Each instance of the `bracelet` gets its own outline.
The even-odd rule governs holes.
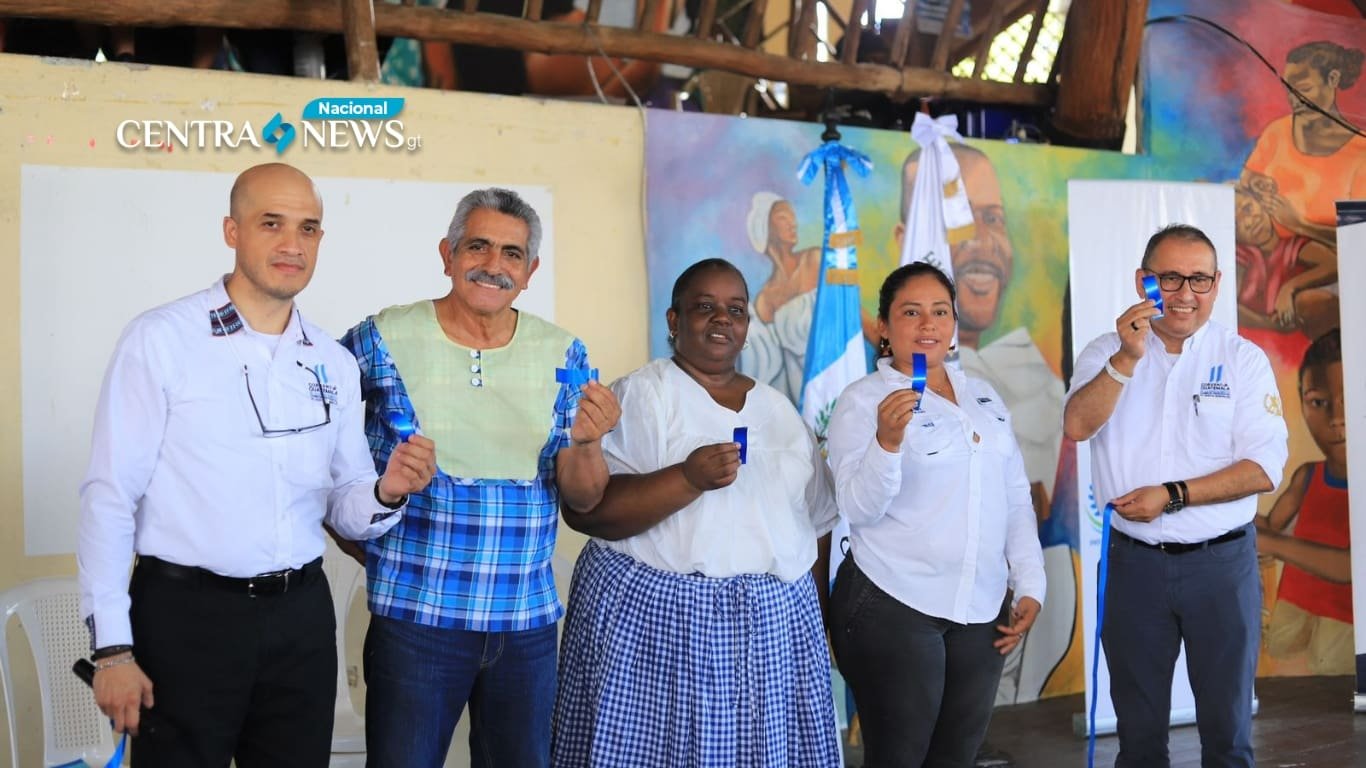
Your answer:
[[[1104,369],[1109,376],[1122,385],[1126,385],[1130,382],[1132,377],[1121,373],[1113,366],[1108,358],[1104,365]]]
[[[399,510],[408,503],[409,498],[408,494],[404,494],[396,503],[390,504],[383,501],[380,496],[379,487],[380,482],[377,478],[374,488],[374,497],[377,503],[383,507],[390,510]]]
[[[1183,506],[1190,506],[1189,490],[1186,482],[1182,480],[1175,481],[1175,483],[1179,489],[1183,504]]]
[[[134,646],[128,645],[113,645],[99,648],[94,651],[91,656],[91,661],[98,661],[104,658],[132,652]]]
[[[102,659],[95,662],[94,667],[97,672],[121,665],[130,664],[135,662],[135,657],[130,653],[126,656],[119,657],[108,659]]]

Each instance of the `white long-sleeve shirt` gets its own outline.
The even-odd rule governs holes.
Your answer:
[[[1184,342],[1180,355],[1167,354],[1160,338],[1150,331],[1146,343],[1146,352],[1121,394],[1109,419],[1090,440],[1096,504],[1101,507],[1136,488],[1204,476],[1247,458],[1260,466],[1274,487],[1279,487],[1288,452],[1287,433],[1275,378],[1264,351],[1218,323],[1209,322]],[[1257,512],[1257,495],[1217,504],[1198,504],[1143,524],[1113,516],[1113,528],[1147,543],[1202,542],[1249,523]],[[1103,372],[1104,364],[1120,347],[1119,335],[1110,332],[1091,341],[1077,358],[1071,395]]]
[[[325,547],[324,518],[343,538],[358,539],[378,537],[400,518],[375,500],[375,467],[363,432],[358,367],[352,355],[295,311],[281,336],[258,334],[239,319],[220,280],[207,289],[141,314],[126,327],[109,364],[96,410],[89,469],[81,488],[78,561],[83,616],[92,617],[95,647],[130,644],[128,577],[134,553],[241,578],[301,566],[321,556]],[[249,369],[251,394],[267,429],[293,429],[325,422],[327,403],[331,423],[300,434],[264,437],[248,392],[243,367]]]
[[[919,612],[961,623],[983,623],[997,618],[1008,585],[1017,599],[1028,596],[1042,603],[1045,596],[1044,565],[1024,462],[1011,428],[1010,415],[992,386],[948,367],[958,406],[926,389],[921,406],[908,425],[899,452],[887,453],[876,440],[878,406],[893,391],[910,388],[911,380],[882,359],[876,371],[848,386],[838,399],[827,434],[839,509],[851,526],[851,552],[860,569],[882,590]]]

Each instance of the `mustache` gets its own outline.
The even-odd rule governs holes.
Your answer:
[[[481,282],[495,285],[503,290],[511,290],[515,287],[513,281],[505,275],[495,275],[487,272],[479,268],[475,268],[470,270],[465,274],[465,278],[472,282]]]

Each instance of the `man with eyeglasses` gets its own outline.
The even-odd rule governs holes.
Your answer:
[[[1139,296],[1145,296],[1143,277],[1153,275],[1159,283],[1163,308],[1147,298],[1125,309],[1116,320],[1116,332],[1097,337],[1079,355],[1064,412],[1064,430],[1073,440],[1091,440],[1095,499],[1114,508],[1103,637],[1120,744],[1117,766],[1168,766],[1167,735],[1174,664],[1184,641],[1205,765],[1252,766],[1251,705],[1260,638],[1261,594],[1253,523],[1258,496],[1278,486],[1287,456],[1287,434],[1274,375],[1264,351],[1210,319],[1220,280],[1214,246],[1200,229],[1179,223],[1158,231],[1149,241],[1134,279]]]
[[[153,768],[236,764],[242,766],[325,766],[329,763],[337,670],[334,612],[320,560],[325,546],[324,521],[346,539],[378,537],[400,521],[408,495],[424,488],[435,471],[433,442],[417,435],[394,451],[378,479],[361,426],[359,377],[352,356],[302,315],[293,300],[313,276],[322,229],[322,203],[310,178],[288,165],[270,164],[249,168],[234,183],[222,235],[235,254],[235,269],[209,288],[144,313],[127,325],[110,362],[96,411],[89,471],[82,486],[78,554],[83,613],[92,636],[95,700],[119,731],[134,733],[133,765]],[[141,708],[150,708],[160,725],[141,729]]]
[[[365,643],[367,765],[371,768],[438,768],[444,764],[457,721],[468,704],[473,763],[504,768],[529,768],[549,765],[550,720],[557,684],[556,622],[562,615],[551,566],[561,505],[584,512],[599,504],[609,476],[600,441],[621,415],[613,392],[596,381],[584,343],[562,328],[512,306],[538,267],[542,232],[539,214],[513,191],[490,187],[463,197],[438,248],[450,289],[443,297],[385,309],[351,329],[342,340],[359,363],[367,413],[366,428],[377,464],[382,464],[403,435],[416,429],[437,439],[439,473],[428,488],[413,496],[404,519],[387,535],[364,543],[371,617]]]

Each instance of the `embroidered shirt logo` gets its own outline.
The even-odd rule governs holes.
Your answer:
[[[1223,398],[1227,399],[1231,397],[1231,388],[1224,380],[1224,364],[1219,364],[1210,368],[1208,381],[1201,384],[1200,393],[1201,398]]]
[[[316,381],[309,384],[310,397],[314,400],[334,404],[338,401],[336,385],[329,384],[325,364],[320,363],[308,369],[316,376]]]
[[[1283,416],[1283,410],[1279,395],[1269,393],[1264,396],[1264,407],[1267,413],[1279,417]]]

